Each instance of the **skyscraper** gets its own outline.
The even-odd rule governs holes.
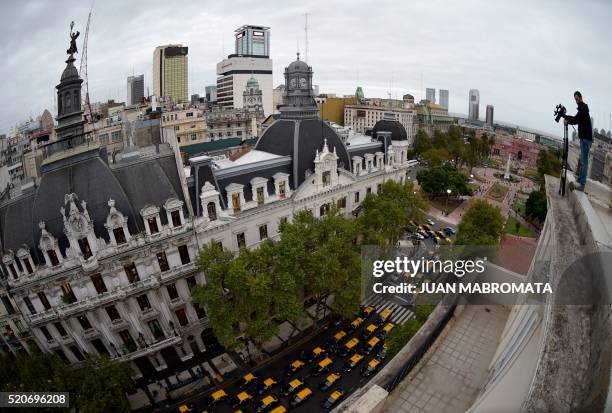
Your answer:
[[[492,127],[493,127],[494,117],[494,106],[492,105],[487,105],[486,108],[486,124]]]
[[[127,81],[127,105],[135,105],[141,103],[143,99],[144,95],[144,75],[142,74],[137,76],[128,76]]]
[[[235,40],[236,48],[235,53],[230,55],[217,64],[217,103],[227,108],[241,108],[243,104],[243,96],[248,80],[252,77],[256,79],[262,92],[263,109],[266,116],[272,114],[273,110],[272,61],[269,57],[269,27],[253,26],[241,26],[235,30]]]
[[[449,106],[449,92],[448,90],[440,89],[439,92],[439,104],[443,107],[448,110]]]
[[[169,97],[176,103],[188,102],[188,48],[180,45],[171,45],[159,46],[154,50],[153,65],[153,91],[155,96],[160,97]]]
[[[433,88],[427,88],[426,91],[426,99],[431,103],[436,103],[435,94],[435,89]]]
[[[205,86],[205,96],[206,102],[211,103],[216,103],[217,101],[217,86],[215,85],[208,85],[210,86]]]
[[[479,91],[475,89],[471,89],[469,92],[469,114],[468,119],[471,120],[478,120],[479,116]]]

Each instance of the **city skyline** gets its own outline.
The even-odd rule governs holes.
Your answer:
[[[153,94],[151,53],[158,44],[182,43],[190,48],[189,93],[204,95],[204,86],[216,83],[215,64],[234,50],[233,30],[245,24],[261,24],[271,28],[270,56],[274,61],[274,85],[282,83],[282,68],[294,59],[298,49],[305,58],[304,13],[309,12],[308,64],[318,69],[313,78],[322,93],[352,94],[358,84],[363,87],[366,97],[400,97],[405,93],[412,93],[417,100],[424,97],[425,86],[450,90],[450,112],[467,114],[468,90],[476,87],[482,94],[482,104],[495,104],[497,119],[557,135],[562,131],[552,119],[552,110],[559,101],[574,113],[573,90],[581,90],[595,120],[594,127],[609,130],[609,114],[612,110],[605,94],[612,86],[605,69],[610,66],[610,45],[600,40],[610,28],[603,24],[612,14],[612,6],[600,1],[561,8],[552,2],[541,2],[537,6],[507,2],[494,11],[488,10],[485,2],[474,1],[455,7],[441,7],[438,2],[395,6],[391,12],[382,7],[373,14],[378,18],[390,21],[374,34],[357,29],[368,26],[372,12],[364,2],[351,3],[351,17],[343,13],[346,4],[309,2],[298,7],[289,6],[281,10],[267,2],[247,8],[234,5],[209,4],[204,10],[197,4],[187,4],[179,10],[163,3],[144,9],[137,5],[115,3],[95,5],[89,37],[88,54],[89,90],[92,101],[126,100],[125,78],[132,73],[145,73],[145,93]],[[13,80],[5,88],[5,98],[12,103],[0,118],[0,133],[5,133],[18,122],[37,115],[47,108],[54,112],[54,75],[62,66],[48,57],[65,47],[61,37],[72,19],[83,33],[90,5],[67,1],[61,16],[50,3],[28,2],[24,6],[17,3],[4,6],[2,31],[6,58],[0,66],[2,75]],[[425,17],[436,14],[447,29],[433,35],[427,26]],[[475,19],[486,22],[470,28],[462,19]],[[411,16],[409,30],[402,29],[406,14]],[[579,38],[594,47],[579,49]],[[341,27],[355,27],[348,38]],[[36,31],[24,32],[17,27],[37,27]],[[602,28],[595,36],[589,28],[594,25]],[[376,50],[374,55],[363,50]]]

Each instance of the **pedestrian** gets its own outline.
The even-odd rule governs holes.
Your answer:
[[[574,96],[577,106],[577,112],[575,116],[566,115],[564,118],[564,125],[578,125],[578,135],[580,143],[581,152],[579,166],[579,174],[578,181],[579,185],[576,189],[583,192],[585,187],[587,178],[589,153],[593,139],[592,134],[592,125],[588,105],[583,100],[580,91],[574,92]]]

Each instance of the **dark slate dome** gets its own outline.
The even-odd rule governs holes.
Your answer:
[[[297,120],[281,119],[272,124],[264,133],[256,144],[255,149],[283,156],[292,156],[293,188],[297,188],[305,179],[306,170],[314,171],[314,160],[317,150],[321,151],[326,138],[330,152],[336,150],[338,158],[338,165],[344,169],[351,171],[351,160],[345,145],[336,132],[327,124],[319,119],[307,119]]]
[[[288,72],[297,72],[295,71],[307,72],[309,71],[309,67],[307,63],[303,61],[298,59],[289,64],[287,68],[286,68]]]
[[[79,77],[78,71],[74,65],[74,58],[70,58],[66,61],[67,65],[63,72],[61,76],[60,82],[64,82],[68,80],[74,79],[78,79]]]
[[[397,121],[385,120],[379,120],[374,126],[372,130],[372,135],[375,139],[378,132],[384,131],[385,132],[391,132],[391,139],[394,141],[403,141],[407,140],[407,133],[404,127],[401,123]]]

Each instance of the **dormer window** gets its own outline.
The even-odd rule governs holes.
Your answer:
[[[168,221],[173,228],[177,228],[182,226],[185,221],[183,213],[183,202],[175,198],[170,198],[164,205],[164,209],[166,210],[167,216]]]
[[[179,211],[172,211],[171,214],[172,223],[173,227],[178,227],[182,225],[181,219]]]
[[[232,204],[233,212],[236,213],[241,211],[241,206],[240,197],[238,193],[234,193],[233,195],[232,193]]]
[[[226,187],[227,199],[227,205],[232,209],[233,213],[239,213],[241,210],[245,202],[244,197],[244,187],[242,184],[238,184],[232,183]]]
[[[214,221],[218,219],[217,218],[216,206],[214,202],[209,202],[207,205],[207,211],[210,221]]]
[[[78,243],[79,247],[84,259],[89,259],[92,255],[91,249],[87,238],[82,238],[78,240]]]
[[[283,199],[286,197],[286,183],[285,181],[281,181],[279,184],[279,196],[282,200]]]
[[[28,248],[24,245],[23,247],[18,250],[16,255],[20,262],[22,270],[29,274],[33,274],[34,270],[33,262]]]
[[[12,262],[7,265],[7,266],[10,273],[14,279],[17,279],[19,274],[13,262]]]
[[[331,183],[331,172],[329,171],[324,171],[322,177],[323,186],[329,186]]]
[[[143,218],[145,228],[147,235],[151,235],[156,234],[160,231],[161,223],[159,213],[159,207],[151,205],[148,205],[141,209],[140,213]]]
[[[49,258],[49,263],[51,266],[55,266],[59,265],[59,260],[57,254],[54,249],[50,249],[46,251],[47,255]]]
[[[121,228],[117,228],[113,229],[113,232],[115,240],[117,245],[121,245],[126,243],[126,239],[125,234],[123,228],[119,227]]]
[[[264,188],[262,187],[258,187],[256,190],[256,198],[258,206],[263,206],[264,204]]]
[[[150,233],[153,234],[159,232],[159,227],[158,229],[157,221],[156,217],[151,217],[147,219],[147,223],[149,230]]]
[[[252,190],[253,197],[253,201],[256,201],[258,206],[262,206],[268,201],[267,179],[262,177],[254,177],[250,182]]]
[[[280,199],[284,199],[290,195],[290,189],[288,180],[289,178],[289,174],[280,172],[278,172],[273,175],[275,186],[275,191],[279,198]]]
[[[109,199],[108,204],[110,208],[109,214],[106,221],[105,226],[110,235],[111,241],[117,246],[125,244],[129,241],[129,231],[127,225],[127,219],[115,206],[115,202],[113,199]]]

